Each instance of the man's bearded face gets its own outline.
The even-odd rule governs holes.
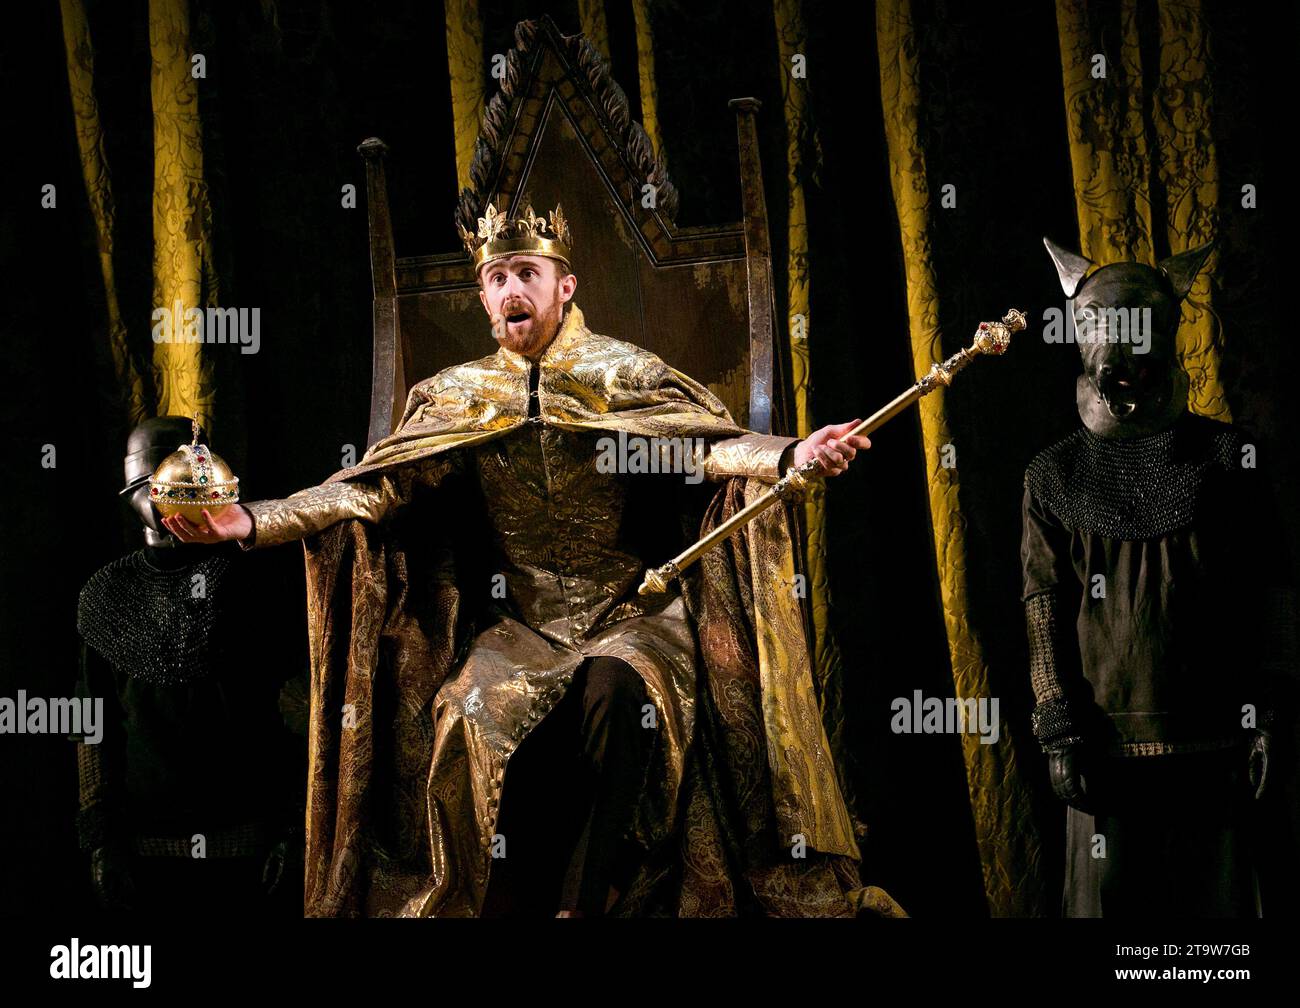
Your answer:
[[[522,255],[494,261],[484,267],[481,274],[482,289],[480,297],[490,317],[495,321],[500,315],[502,322],[494,327],[494,335],[506,349],[534,359],[538,358],[558,333],[564,304],[572,297],[577,278],[571,274],[563,275],[563,265],[550,257]]]

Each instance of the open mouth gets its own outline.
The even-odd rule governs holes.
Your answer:
[[[1109,412],[1117,419],[1124,419],[1132,415],[1136,410],[1142,393],[1137,384],[1126,378],[1111,378],[1103,381],[1099,388],[1099,393]]]
[[[508,323],[515,324],[521,323],[531,318],[529,313],[522,311],[515,311],[517,312],[507,313],[505,317]]]

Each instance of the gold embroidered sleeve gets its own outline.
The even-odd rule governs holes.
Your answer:
[[[456,456],[445,454],[431,457],[366,478],[328,483],[305,489],[283,499],[252,502],[244,505],[252,516],[254,531],[248,538],[239,542],[244,550],[276,545],[310,536],[344,519],[358,518],[377,523],[394,509],[408,503],[416,486],[435,487],[457,466]]]
[[[783,474],[783,462],[788,465],[793,455],[786,457],[787,450],[797,443],[797,438],[749,433],[738,437],[717,440],[707,446],[703,464],[704,473],[709,480],[718,481],[733,476],[753,477],[763,481],[775,483]]]

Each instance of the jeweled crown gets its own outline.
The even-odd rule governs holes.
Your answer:
[[[478,219],[477,234],[473,234],[457,221],[457,229],[477,272],[485,263],[508,256],[533,254],[560,260],[565,264],[566,269],[571,268],[571,237],[568,223],[559,205],[544,218],[535,213],[531,204],[526,206],[523,216],[513,219],[498,211],[493,204],[489,202],[484,216]]]

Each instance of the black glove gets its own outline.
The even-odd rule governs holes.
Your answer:
[[[1080,732],[1070,703],[1059,697],[1039,704],[1031,713],[1031,722],[1034,734],[1048,759],[1049,776],[1054,793],[1067,804],[1085,813],[1094,813],[1086,770],[1090,769],[1084,735]]]
[[[1046,748],[1049,776],[1053,790],[1057,797],[1071,807],[1088,814],[1094,814],[1094,792],[1090,790],[1087,772],[1088,764],[1085,743],[1075,740],[1067,743]]]
[[[287,840],[281,840],[271,847],[263,866],[262,877],[263,892],[268,896],[274,895],[278,890],[283,880],[289,856],[289,844]]]
[[[1272,737],[1269,731],[1257,730],[1254,734],[1248,754],[1248,778],[1250,785],[1254,790],[1254,798],[1259,801],[1264,795],[1267,787]]]
[[[105,910],[128,911],[135,909],[136,895],[134,881],[131,873],[129,856],[117,848],[101,845],[91,851],[90,861],[92,882],[99,904]]]
[[[263,865],[262,878],[263,891],[268,897],[276,895],[282,889],[287,878],[292,883],[295,878],[301,883],[303,871],[303,828],[297,824],[305,813],[300,813],[294,825],[285,829],[280,838],[270,849]]]

